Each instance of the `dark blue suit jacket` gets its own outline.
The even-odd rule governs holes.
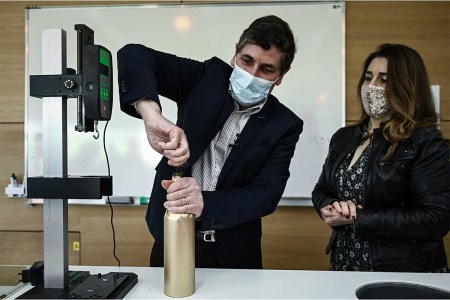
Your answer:
[[[262,110],[251,117],[239,137],[238,146],[233,148],[225,163],[218,180],[216,191],[203,191],[204,209],[200,221],[196,222],[197,230],[216,230],[216,240],[221,266],[228,268],[262,268],[261,243],[261,218],[272,213],[275,209],[282,195],[289,176],[289,165],[303,126],[303,121],[277,100],[274,96],[270,95]],[[191,166],[196,162],[222,127],[234,108],[233,100],[229,92],[229,80],[232,70],[231,66],[215,57],[204,62],[200,62],[157,51],[141,45],[129,44],[118,51],[118,76],[120,88],[121,109],[131,116],[140,117],[130,103],[145,97],[159,101],[158,94],[176,102],[178,107],[177,126],[183,129],[188,139],[191,155],[188,161]],[[175,169],[168,165],[165,157],[158,165],[146,218],[151,233],[158,244],[163,245],[163,220],[166,192],[161,186],[162,179],[170,179]]]

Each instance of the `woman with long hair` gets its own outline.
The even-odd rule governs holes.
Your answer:
[[[450,224],[450,176],[449,149],[438,127],[438,119],[424,62],[417,51],[404,45],[384,44],[366,58],[358,87],[358,94],[362,108],[361,118],[357,124],[339,129],[332,137],[328,154],[318,181],[312,193],[312,200],[317,211],[325,223],[333,229],[327,253],[331,251],[330,270],[417,272],[449,272],[443,237],[448,233]]]

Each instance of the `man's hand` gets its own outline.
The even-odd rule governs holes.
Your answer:
[[[183,177],[175,181],[169,180],[163,180],[161,184],[163,188],[167,190],[167,200],[164,204],[164,206],[169,212],[177,214],[178,213],[190,213],[194,214],[196,218],[200,217],[202,213],[204,205],[203,198],[201,191],[196,179],[192,177]]]
[[[136,103],[136,108],[143,118],[148,141],[152,148],[159,153],[168,158],[168,164],[172,166],[179,166],[186,162],[190,155],[188,142],[185,134],[183,130],[162,116],[160,108],[156,102],[151,100],[143,100]]]

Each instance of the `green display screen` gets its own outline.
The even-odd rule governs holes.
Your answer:
[[[100,49],[100,53],[99,58],[100,62],[99,67],[100,74],[106,77],[110,76],[109,75],[110,60],[110,56],[108,52],[101,48]]]
[[[110,57],[108,52],[101,48],[100,49],[100,63],[108,67],[110,67]]]

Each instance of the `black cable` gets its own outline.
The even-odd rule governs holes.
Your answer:
[[[110,201],[109,196],[107,196],[107,200],[110,207],[111,213],[111,219],[110,219],[113,236],[113,254],[117,262],[119,267],[121,266],[121,262],[120,261],[116,255],[116,247],[115,230],[113,222],[113,218],[114,214],[112,205]],[[106,123],[104,130],[103,137],[103,144],[108,170],[108,176],[111,176],[109,160],[106,148],[106,130],[109,123],[109,119]]]

